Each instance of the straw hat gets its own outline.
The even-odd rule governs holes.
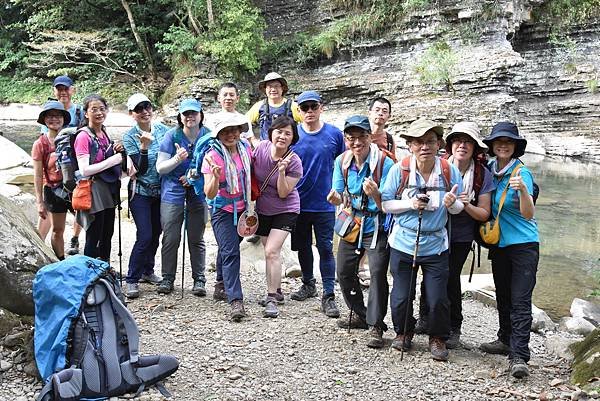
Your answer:
[[[476,153],[482,152],[486,152],[488,150],[488,146],[480,139],[480,130],[478,125],[473,122],[466,122],[460,122],[454,125],[450,133],[445,137],[446,144],[445,148],[448,153],[451,153],[451,144],[455,137],[461,134],[469,136],[476,144],[478,148]]]
[[[289,88],[286,80],[279,74],[274,72],[267,73],[263,80],[259,82],[258,87],[260,92],[266,94],[266,84],[270,81],[278,81],[281,83],[283,91],[283,95],[287,93]]]

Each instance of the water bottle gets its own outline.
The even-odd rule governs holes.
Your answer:
[[[62,151],[60,162],[61,171],[63,179],[63,183],[64,187],[68,189],[69,191],[73,191],[76,185],[74,174],[74,167],[70,157],[69,156],[67,151]]]

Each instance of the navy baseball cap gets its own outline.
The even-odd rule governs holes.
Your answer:
[[[344,132],[353,127],[356,127],[368,132],[371,133],[371,129],[369,120],[367,116],[361,115],[354,115],[349,117],[345,120],[344,127]]]
[[[55,78],[53,85],[55,87],[61,85],[68,87],[74,86],[73,85],[74,83],[72,79],[69,77],[65,75]]]
[[[310,101],[314,101],[322,104],[322,100],[320,96],[317,92],[313,90],[308,90],[310,91],[305,91],[300,94],[297,98],[296,101],[298,105],[305,102]]]

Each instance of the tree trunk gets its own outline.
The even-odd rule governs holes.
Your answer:
[[[207,10],[207,14],[209,29],[210,29],[213,27],[214,23],[214,17],[212,5],[212,0],[206,0]]]
[[[142,38],[137,29],[133,15],[130,7],[126,0],[121,0],[122,5],[126,12],[130,24],[131,30],[133,34],[139,49],[140,49],[148,64],[148,68],[150,71],[154,80],[156,77],[156,71],[152,57],[148,47],[146,43]]]

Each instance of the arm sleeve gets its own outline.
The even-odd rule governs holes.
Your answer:
[[[172,156],[168,153],[160,151],[157,156],[156,167],[157,171],[160,175],[164,175],[168,174],[176,168],[181,162],[177,156],[177,155]]]
[[[100,162],[89,165],[89,155],[86,154],[78,155],[77,158],[78,163],[80,172],[83,176],[88,177],[99,173],[107,169],[117,165],[122,162],[122,153],[118,153]]]
[[[383,185],[381,197],[383,211],[386,213],[399,214],[407,211],[412,210],[412,200],[410,199],[396,200],[396,192],[400,183],[401,178],[400,163],[397,163],[390,167],[385,177],[385,181]]]
[[[146,173],[148,170],[148,155],[147,150],[141,150],[141,152],[136,154],[131,154],[129,155],[137,171],[137,175],[142,175]]]

